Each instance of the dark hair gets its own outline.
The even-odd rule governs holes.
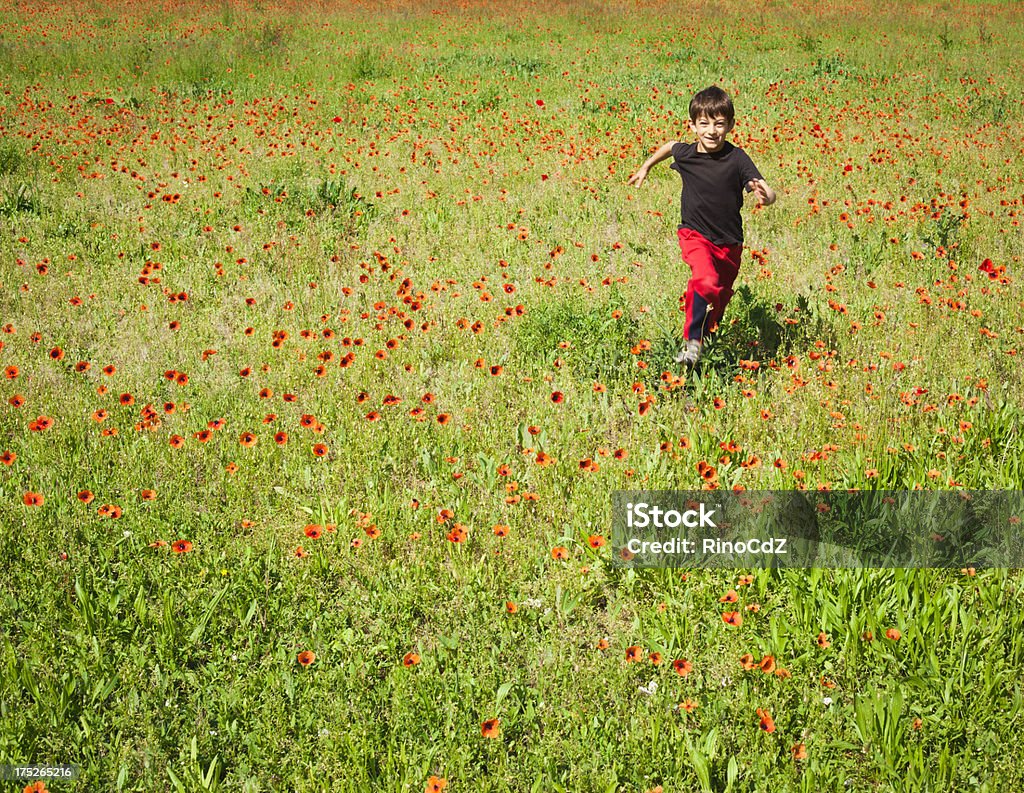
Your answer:
[[[697,93],[691,100],[689,107],[689,116],[692,121],[696,121],[702,114],[711,119],[723,116],[730,125],[734,122],[734,108],[731,98],[724,90],[716,86],[710,86]]]

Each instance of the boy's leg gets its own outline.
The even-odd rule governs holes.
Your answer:
[[[719,280],[719,295],[713,306],[708,319],[708,328],[714,328],[721,323],[726,308],[734,294],[733,287],[739,271],[742,251],[742,245],[733,245],[729,246],[716,246],[714,262]]]
[[[725,308],[733,294],[732,287],[738,274],[742,245],[722,246],[713,244],[697,232],[687,229],[679,229],[678,236],[683,259],[692,270],[684,300],[686,344],[679,351],[675,357],[676,362],[694,366],[701,355],[704,335],[721,320]]]

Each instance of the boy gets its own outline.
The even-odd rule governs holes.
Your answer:
[[[677,231],[683,259],[692,270],[685,297],[685,343],[674,358],[692,369],[700,360],[705,333],[716,326],[733,294],[732,286],[739,270],[743,239],[740,209],[743,202],[743,190],[754,193],[759,206],[775,203],[776,195],[746,153],[724,140],[734,125],[734,106],[728,94],[715,85],[696,93],[689,105],[689,128],[696,136],[696,142],[689,144],[671,141],[660,147],[626,183],[641,186],[651,166],[671,156],[675,160],[670,167],[680,173],[683,180],[681,199],[681,222]]]

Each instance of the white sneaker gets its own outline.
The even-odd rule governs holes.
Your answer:
[[[685,365],[691,368],[697,364],[701,356],[703,345],[701,341],[695,340],[687,340],[685,344],[679,350],[674,357],[674,361]]]

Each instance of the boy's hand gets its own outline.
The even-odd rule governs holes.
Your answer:
[[[646,167],[642,167],[627,180],[628,185],[634,184],[638,187],[640,187],[646,178],[648,171]]]
[[[764,180],[749,180],[748,186],[755,196],[759,207],[773,204],[775,199],[774,193]]]

